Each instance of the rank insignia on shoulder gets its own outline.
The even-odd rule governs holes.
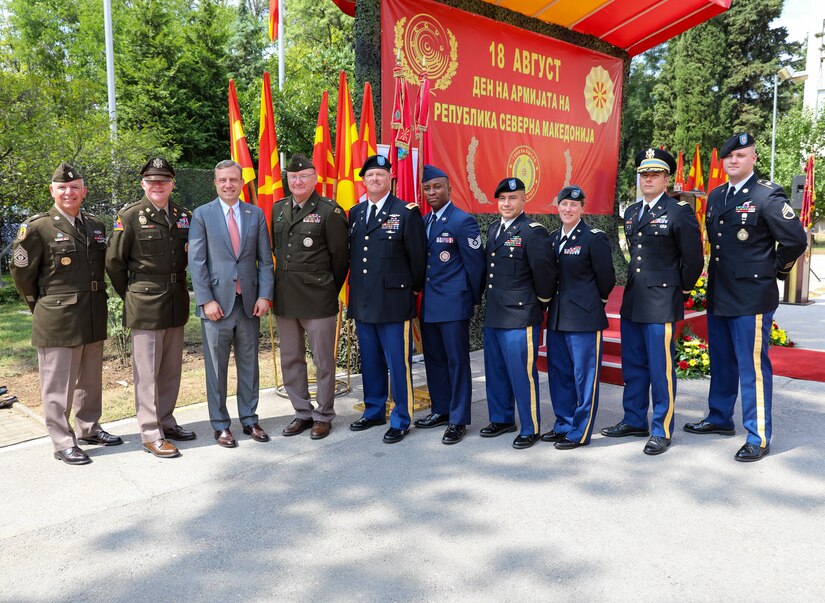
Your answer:
[[[786,220],[790,220],[796,217],[793,208],[787,203],[783,203],[782,214]]]
[[[415,209],[419,207],[418,206],[416,203],[407,203],[405,207],[409,210]]]
[[[479,249],[481,246],[481,235],[476,236],[478,237],[472,238],[468,238],[467,240],[470,247],[470,248],[475,249]]]
[[[123,231],[124,229],[121,217],[118,215],[115,220],[114,222],[113,229],[115,231]]]
[[[537,222],[533,222],[528,225],[532,228],[539,227],[543,227],[543,225],[541,223]]]
[[[690,204],[688,202],[683,200],[678,202],[678,205],[682,206],[686,206]]]
[[[768,180],[759,179],[761,180],[757,180],[757,184],[771,189],[775,186],[773,182],[772,182]]]
[[[22,268],[27,267],[29,263],[29,259],[27,250],[19,245],[15,247],[13,254],[13,262],[16,267]]]
[[[595,228],[594,228],[590,230],[592,231],[591,232],[595,234],[596,233],[600,233],[604,232],[603,230]]]
[[[25,239],[27,231],[27,224],[23,223],[24,224],[21,224],[18,230],[17,239],[19,241],[21,241]]]

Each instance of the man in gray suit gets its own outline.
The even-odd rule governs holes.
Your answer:
[[[236,447],[237,443],[229,428],[231,422],[226,406],[228,364],[230,347],[234,349],[237,371],[237,392],[238,414],[245,434],[260,442],[268,442],[269,436],[259,425],[257,411],[259,388],[258,346],[260,319],[269,309],[274,285],[273,263],[266,220],[261,208],[239,201],[243,183],[241,166],[232,160],[218,162],[214,171],[218,198],[194,211],[189,236],[189,266],[197,306],[196,315],[201,318],[206,377],[208,410],[217,443],[224,447]]]

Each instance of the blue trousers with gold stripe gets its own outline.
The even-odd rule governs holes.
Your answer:
[[[381,419],[385,417],[388,394],[388,384],[387,373],[388,369],[395,406],[390,417],[390,427],[406,430],[410,426],[413,402],[413,390],[411,370],[412,340],[411,321],[387,323],[367,323],[356,320],[356,324],[361,362],[365,409],[363,416],[369,419]]]
[[[599,392],[599,370],[602,354],[602,332],[567,332],[548,330],[547,337],[548,363],[548,374],[551,402],[556,418],[553,431],[563,434],[570,440],[583,444],[589,443],[598,406]]]
[[[772,405],[772,367],[768,353],[771,328],[774,312],[764,314],[729,317],[707,314],[711,379],[708,404],[709,408],[708,421],[726,428],[734,428],[733,409],[741,385],[743,424],[748,434],[746,441],[764,448],[770,443],[772,431],[771,411]]]
[[[484,327],[484,360],[486,379],[486,391],[490,421],[498,423],[515,423],[515,407],[518,408],[521,435],[539,434],[540,430],[540,421],[537,358],[539,344],[540,324],[518,329]]]
[[[673,430],[675,409],[676,379],[674,362],[675,348],[673,337],[674,323],[640,323],[621,318],[621,351],[623,379],[625,383],[623,395],[624,423],[640,429],[648,429],[648,409],[652,398],[652,419],[650,425],[651,435],[670,439]]]

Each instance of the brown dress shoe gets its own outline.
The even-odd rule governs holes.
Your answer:
[[[180,456],[179,450],[170,442],[164,439],[160,439],[154,442],[143,443],[143,447],[145,451],[150,453],[159,458],[172,458]]]
[[[218,444],[223,447],[229,448],[233,448],[237,446],[237,443],[233,435],[229,429],[224,429],[222,430],[215,431],[215,438]]]
[[[252,439],[258,442],[265,442],[269,441],[270,437],[257,422],[250,425],[243,427],[243,433],[246,435],[250,435]]]
[[[301,433],[307,429],[313,426],[313,421],[310,419],[302,419],[296,418],[281,432],[285,436],[292,436],[297,435]]]
[[[314,421],[312,425],[311,434],[311,439],[315,440],[324,438],[328,436],[331,430],[331,422]]]

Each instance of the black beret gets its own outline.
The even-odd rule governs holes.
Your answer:
[[[727,139],[721,148],[719,155],[720,158],[724,158],[730,154],[734,150],[745,148],[755,145],[756,141],[749,133],[741,133],[730,137],[732,138]]]
[[[427,182],[436,178],[448,178],[447,174],[439,168],[429,164],[424,164],[423,170],[422,183]]]
[[[639,152],[635,157],[636,173],[665,171],[672,175],[676,170],[676,162],[672,155],[666,151],[658,148],[649,148]]]
[[[366,172],[371,169],[383,169],[389,172],[391,171],[391,164],[389,160],[382,155],[372,155],[364,163],[359,173],[359,175],[363,178]]]
[[[149,176],[164,176],[168,178],[175,178],[175,171],[171,165],[165,158],[155,157],[148,160],[140,170],[140,175],[145,178]]]
[[[70,165],[62,161],[55,171],[52,178],[52,182],[69,182],[83,178],[79,171]]]
[[[286,167],[286,172],[297,172],[309,169],[315,169],[315,167],[309,159],[304,154],[294,154]]]
[[[498,198],[502,192],[513,192],[521,190],[522,191],[526,190],[525,184],[521,179],[513,177],[502,179],[495,190],[494,197]]]
[[[558,196],[558,203],[565,199],[569,198],[574,200],[583,201],[585,200],[585,195],[581,188],[576,185],[565,186],[559,193]]]

